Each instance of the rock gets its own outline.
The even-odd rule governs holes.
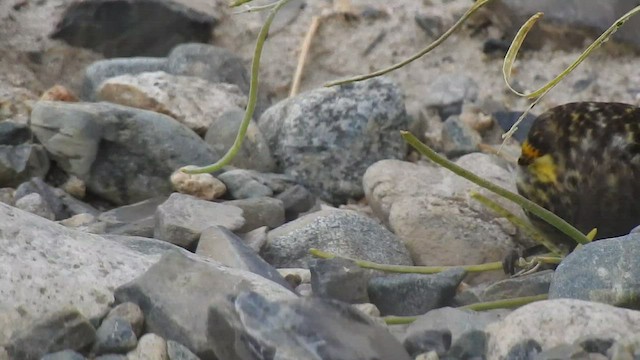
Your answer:
[[[164,71],[176,75],[193,76],[201,78],[213,83],[224,83],[235,84],[247,95],[249,91],[250,77],[244,65],[244,60],[223,47],[218,47],[203,43],[190,43],[176,46],[167,57],[167,62]]]
[[[593,301],[629,308],[640,309],[640,294],[637,285],[640,280],[639,265],[640,248],[638,244],[640,234],[634,233],[627,236],[600,240],[584,246],[568,255],[557,268],[549,289],[549,299],[569,298]]]
[[[15,206],[20,209],[42,217],[49,220],[55,220],[55,215],[53,211],[50,207],[38,193],[33,193],[26,195],[17,200]]]
[[[133,302],[139,305],[145,315],[147,331],[183,344],[204,360],[212,359],[214,355],[227,360],[219,355],[218,346],[207,334],[207,312],[210,307],[220,308],[232,297],[245,290],[253,290],[275,300],[296,297],[292,292],[260,276],[245,271],[229,268],[218,263],[205,260],[194,255],[187,255],[182,252],[170,252],[144,274],[135,280],[116,289],[115,295],[118,303]]]
[[[60,85],[55,85],[44,91],[39,100],[54,101],[77,102],[79,100],[75,94],[69,89],[64,86]]]
[[[367,291],[367,284],[371,274],[366,270],[358,266],[352,261],[345,259],[335,258],[333,259],[317,259],[310,264],[311,285],[314,295],[319,297],[337,300],[352,304],[357,303],[369,303],[369,298]]]
[[[473,102],[478,98],[479,86],[472,78],[462,74],[442,74],[431,81],[424,93],[423,100],[424,106],[436,109],[441,119],[446,119],[453,115],[459,115],[462,111],[463,102]]]
[[[441,357],[447,352],[451,344],[451,333],[446,330],[428,330],[420,332],[415,332],[405,338],[403,344],[408,353],[414,358],[418,355],[423,353],[436,352]]]
[[[352,304],[352,306],[364,314],[372,318],[379,318],[381,315],[379,310],[374,304],[368,303],[361,303],[357,304]]]
[[[167,352],[169,360],[201,360],[187,348],[179,343],[171,340],[167,340]]]
[[[501,320],[511,312],[503,309],[478,312],[447,307],[443,307],[429,311],[425,314],[420,316],[407,327],[405,338],[414,337],[418,337],[425,332],[430,331],[447,330],[451,335],[451,341],[456,343],[464,333],[475,330],[484,330],[487,325]]]
[[[512,298],[547,294],[549,291],[549,287],[551,282],[554,277],[554,272],[551,270],[547,270],[525,276],[502,280],[488,286],[482,293],[481,297],[483,301],[492,301]]]
[[[171,176],[171,182],[175,190],[181,193],[191,195],[204,200],[213,200],[220,197],[225,194],[226,190],[225,184],[208,173],[202,174],[187,174],[178,169]]]
[[[90,214],[85,213],[83,214],[79,214],[60,221],[58,223],[66,227],[73,228],[80,231],[84,231],[96,234],[103,234],[105,231],[105,224],[96,222],[96,217]]]
[[[22,144],[20,145],[0,145],[0,186],[5,187],[14,187],[33,177],[44,177],[50,168],[49,159],[43,146],[38,144]]]
[[[155,214],[160,204],[164,203],[168,198],[164,196],[159,196],[132,204],[118,207],[102,213],[96,219],[105,224],[105,232],[110,234],[121,235],[139,236],[152,238],[154,233],[155,221]]]
[[[381,359],[406,360],[411,359],[402,346],[394,337],[368,317],[344,303],[318,299],[297,299],[277,301],[270,300],[254,292],[246,292],[238,295],[233,304],[237,318],[224,324],[219,322],[219,309],[210,307],[208,332],[211,339],[225,349],[224,353],[217,354],[219,358],[230,359],[240,358],[240,354],[255,354],[253,358],[273,358],[277,351],[277,358],[284,360],[313,359],[311,358],[340,360]]]
[[[8,205],[13,206],[15,202],[14,197],[15,193],[15,189],[11,188],[0,188],[0,202],[4,203]]]
[[[620,340],[640,330],[640,312],[614,307],[609,305],[570,299],[559,299],[536,302],[526,305],[516,310],[499,322],[494,323],[486,327],[489,337],[487,358],[498,358],[506,355],[513,346],[524,340],[532,340],[540,344],[541,350],[546,350],[562,344],[570,344],[581,338],[592,337],[600,337]]]
[[[263,172],[270,172],[275,171],[276,165],[268,145],[258,125],[252,120],[248,126],[243,143],[235,158],[231,161],[230,165],[245,169],[250,169]],[[225,153],[232,147],[244,116],[244,110],[230,110],[213,119],[205,136],[205,140],[216,152],[221,154]]]
[[[0,145],[15,146],[25,144],[31,141],[32,137],[32,133],[27,125],[18,123],[11,121],[0,121]]]
[[[262,247],[266,244],[267,238],[268,227],[264,226],[259,228],[258,228],[244,234],[239,234],[245,244],[257,253],[260,253]]]
[[[368,292],[371,303],[375,304],[383,315],[413,316],[423,314],[433,309],[447,305],[454,296],[458,286],[467,273],[462,269],[451,269],[440,273],[431,275],[413,274],[403,274],[372,278],[368,285]]]
[[[533,340],[529,339],[528,340],[524,340],[516,344],[510,349],[505,358],[512,359],[531,359],[529,358],[538,359],[537,356],[542,350],[540,344]]]
[[[110,78],[103,82],[98,89],[96,97],[100,100],[152,111],[168,115],[185,125],[202,136],[226,111],[245,109],[248,99],[236,85],[223,83],[211,83],[198,77],[174,75],[161,71],[130,75],[126,74]],[[233,135],[229,139],[234,140]],[[223,153],[224,149],[218,152]]]
[[[508,132],[518,119],[522,116],[522,112],[508,111],[497,111],[492,114],[497,123],[504,132]],[[520,142],[522,142],[526,139],[530,129],[534,121],[538,116],[533,114],[529,113],[525,117],[523,121],[519,124],[517,129],[513,137]]]
[[[170,175],[177,168],[187,165],[205,165],[218,157],[195,133],[166,115],[105,103],[80,103],[38,102],[34,107],[32,114],[32,129],[61,169],[85,181],[89,191],[116,204],[122,205],[144,200],[156,196],[167,195],[171,192]]]
[[[269,197],[255,197],[251,198],[228,201],[223,204],[233,206],[242,209],[245,223],[238,231],[241,232],[248,232],[263,226],[266,226],[272,229],[284,224],[285,220],[285,214],[283,202],[280,200]]]
[[[248,271],[254,273],[279,284],[286,288],[289,288],[289,283],[287,283],[277,270],[262,259],[254,250],[250,248],[237,236],[232,232],[221,226],[213,226],[205,229],[200,236],[196,253],[201,256],[215,260],[227,266],[234,268]]]
[[[93,352],[98,355],[108,353],[124,353],[135,348],[137,344],[137,337],[131,325],[126,319],[116,316],[110,316],[105,319],[97,330],[95,342],[93,348]]]
[[[107,354],[105,355],[101,355],[94,358],[93,360],[131,360],[125,355],[111,354]]]
[[[140,241],[130,241],[129,247],[104,237],[75,231],[42,218],[0,203],[0,224],[0,273],[4,274],[0,279],[0,309],[12,309],[20,307],[25,319],[33,318],[38,319],[65,306],[75,306],[85,316],[90,319],[102,318],[106,314],[114,300],[113,289],[141,274],[153,263],[159,259],[161,251],[145,253]]]
[[[56,192],[55,188],[46,183],[41,178],[33,178],[28,181],[21,184],[16,190],[14,197],[16,203],[22,198],[30,194],[38,194],[43,204],[53,213],[55,220],[60,220],[68,218],[70,215],[64,204]]]
[[[70,3],[50,37],[62,40],[73,46],[89,48],[108,57],[155,56],[164,56],[177,44],[193,41],[206,43],[210,40],[213,28],[218,21],[219,16],[213,4],[199,3],[195,5],[182,0],[160,1],[150,1],[142,3],[131,3],[124,1],[91,0],[79,3]]]
[[[332,203],[345,203],[347,199],[363,197],[362,176],[369,165],[379,160],[389,158],[403,158],[407,147],[397,131],[408,128],[409,123],[400,89],[388,79],[376,78],[367,81],[336,87],[312,90],[274,105],[265,111],[258,123],[281,170],[290,175],[325,200]]]
[[[405,247],[391,232],[371,219],[354,211],[344,210],[323,210],[299,218],[273,230],[268,235],[268,240],[261,253],[266,261],[277,267],[307,267],[309,262],[312,258],[308,252],[310,248],[316,248],[345,257],[370,261],[386,264],[411,265],[411,260]]]
[[[70,194],[59,188],[54,188],[53,190],[59,200],[60,200],[67,215],[65,216],[72,216],[80,214],[89,214],[93,216],[98,216],[100,213],[100,211],[91,205],[79,200],[72,196]]]
[[[276,196],[276,198],[282,201],[285,211],[285,217],[287,221],[295,220],[300,214],[308,211],[315,206],[317,200],[314,195],[303,186],[301,185],[294,185]]]
[[[127,354],[127,360],[169,360],[166,341],[161,337],[153,333],[147,333],[141,337],[136,349]]]
[[[449,117],[444,123],[442,134],[443,150],[448,157],[456,157],[470,153],[477,152],[479,148],[478,147],[482,140],[480,134],[465,123],[461,121],[459,117],[454,115]]]
[[[232,206],[203,200],[187,195],[177,193],[173,193],[166,201],[157,208],[155,220],[154,238],[172,243],[187,248],[194,246],[200,236],[201,232],[208,227],[216,225],[222,226],[232,231],[239,229],[244,225],[243,211],[239,208]]]
[[[463,333],[458,340],[453,343],[447,355],[453,359],[482,359],[487,358],[486,355],[487,350],[486,346],[487,340],[487,336],[484,331],[476,330],[471,330],[471,331]]]
[[[253,173],[247,170],[241,169],[236,169],[234,170],[227,171],[217,177],[226,185],[226,186],[232,198],[237,199],[243,199],[256,197],[273,196],[273,190],[269,187],[256,179]]]
[[[394,160],[383,160],[371,166],[363,178],[363,184],[368,202],[374,213],[388,225],[407,246],[416,265],[462,265],[479,264],[502,260],[505,254],[514,247],[514,242],[530,246],[511,223],[497,215],[472,198],[470,192],[475,191],[497,202],[517,216],[526,218],[520,207],[495,195],[448,171],[429,164],[416,164]],[[511,172],[503,167],[501,161],[492,155],[473,153],[461,157],[455,163],[485,179],[516,192]],[[503,279],[504,275],[497,272],[487,272],[482,274],[471,273],[467,280],[472,284]]]
[[[144,322],[144,316],[139,306],[135,304],[130,302],[126,302],[118,305],[111,310],[107,316],[107,318],[116,317],[124,319],[129,323],[135,334],[138,338],[142,333]]]
[[[77,199],[83,199],[86,194],[86,184],[81,180],[75,176],[71,175],[60,187],[61,189],[70,195]]]
[[[87,360],[84,356],[77,352],[72,350],[65,350],[57,352],[48,354],[47,354],[40,358],[40,360]]]
[[[45,354],[59,351],[67,349],[75,350],[79,350],[93,343],[95,336],[95,330],[88,320],[79,312],[77,308],[69,307],[52,313],[47,314],[37,322],[30,327],[14,335],[5,346],[7,352],[11,359],[36,360],[40,359]]]
[[[101,84],[108,79],[114,77],[127,74],[133,75],[148,72],[162,71],[165,69],[167,60],[166,58],[156,58],[135,57],[131,58],[121,58],[101,60],[94,62],[86,68],[81,95],[82,98],[88,101],[95,101],[97,98],[97,91]]]

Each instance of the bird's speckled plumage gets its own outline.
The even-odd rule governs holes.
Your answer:
[[[598,229],[597,239],[625,235],[640,222],[640,108],[631,105],[618,103],[579,102],[562,105],[549,110],[536,119],[523,146],[519,163],[517,187],[520,194],[553,212],[585,233],[594,228]],[[532,218],[533,222],[546,232],[560,245],[571,248],[576,244],[539,219]]]

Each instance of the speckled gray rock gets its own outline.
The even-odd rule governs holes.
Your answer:
[[[550,270],[547,270],[525,276],[502,280],[488,286],[482,293],[481,297],[483,301],[490,301],[529,296],[548,294],[550,284],[554,276],[554,271]]]
[[[87,190],[116,204],[128,204],[156,196],[167,195],[172,191],[169,179],[172,172],[181,166],[190,165],[206,165],[218,158],[214,151],[192,131],[168,116],[152,112],[106,103],[68,103],[39,101],[34,107],[31,118],[34,133],[50,154],[52,159],[65,171],[85,181]]]
[[[276,198],[282,201],[285,209],[285,218],[289,221],[296,219],[300,213],[303,213],[310,210],[316,204],[317,200],[313,194],[302,185],[295,185],[277,195]]]
[[[273,300],[281,300],[296,297],[292,292],[273,282],[250,272],[230,268],[213,261],[208,261],[196,255],[178,251],[168,253],[145,273],[133,281],[116,289],[115,294],[117,302],[133,302],[139,305],[144,313],[147,331],[183,344],[204,360],[212,359],[217,350],[217,345],[207,335],[207,315],[209,307],[220,308],[240,292],[253,290]],[[224,359],[232,359],[225,357],[217,357]]]
[[[358,198],[363,195],[362,176],[370,164],[382,159],[404,157],[406,146],[398,131],[408,128],[409,121],[400,89],[388,79],[376,78],[367,81],[330,88],[312,90],[274,105],[264,112],[258,123],[281,170],[290,175],[325,200],[336,203],[344,202],[350,198]]]
[[[428,86],[424,93],[423,102],[424,106],[435,108],[443,121],[452,115],[459,115],[462,110],[462,106],[464,102],[471,102],[477,100],[479,89],[478,85],[472,78],[462,74],[442,74],[429,82]]]
[[[360,360],[383,359],[406,360],[411,359],[404,348],[388,331],[354,308],[344,303],[313,298],[302,298],[283,301],[273,301],[253,292],[246,292],[237,296],[232,306],[237,318],[224,324],[219,321],[220,309],[210,308],[209,333],[211,339],[225,349],[224,355],[218,358],[232,359],[277,358],[283,360],[316,359],[349,360]],[[245,354],[256,354],[255,349],[259,349],[259,355],[243,356]]]
[[[183,345],[179,343],[172,340],[167,340],[167,352],[169,360],[201,360],[196,355]]]
[[[14,196],[14,200],[16,201],[25,196],[34,193],[39,194],[42,200],[51,211],[53,212],[55,220],[60,220],[68,218],[70,216],[69,211],[65,209],[65,205],[56,191],[57,190],[39,178],[33,178],[17,187]]]
[[[567,256],[557,268],[549,289],[549,299],[569,298],[600,302],[640,310],[640,233],[633,233],[627,236],[600,240],[586,245]]]
[[[269,196],[273,195],[273,190],[262,182],[256,179],[255,173],[248,170],[240,169],[236,169],[227,171],[217,177],[226,185],[229,194],[230,194],[233,199],[243,199],[257,197]]]
[[[252,197],[254,198],[241,199],[224,202],[224,204],[237,207],[242,209],[245,223],[242,227],[237,230],[238,232],[245,233],[260,227],[266,226],[272,229],[282,225],[285,221],[285,213],[283,201],[270,197]]]
[[[48,314],[28,328],[14,335],[5,346],[5,348],[11,359],[32,360],[37,360],[45,354],[69,349],[74,350],[80,350],[94,342],[95,336],[95,330],[88,320],[76,308],[68,307],[52,313]]]
[[[44,177],[48,171],[50,166],[49,159],[45,149],[42,145],[36,144],[4,145],[0,145],[0,187],[14,187],[27,180],[33,177]]]
[[[98,355],[109,353],[124,353],[135,348],[137,344],[137,337],[130,323],[126,319],[116,316],[112,316],[106,318],[97,330],[95,342],[93,348],[93,352]]]
[[[202,231],[208,227],[216,225],[223,226],[232,231],[241,228],[244,224],[243,211],[239,208],[232,206],[199,199],[192,196],[178,193],[173,193],[167,200],[156,209],[155,222],[154,238],[165,241],[185,247],[191,247],[195,245]]]
[[[481,330],[472,330],[462,334],[458,340],[453,343],[447,355],[452,359],[484,359],[488,357],[486,355],[487,351],[487,334]]]
[[[61,351],[44,355],[40,360],[87,360],[84,356],[77,352],[72,350],[65,350]]]
[[[108,57],[155,56],[165,56],[175,45],[186,42],[209,42],[213,29],[220,15],[214,6],[195,5],[183,0],[155,1],[148,1],[140,3],[131,3],[120,1],[93,0],[86,2],[72,3],[66,8],[63,16],[50,36],[68,43],[73,46],[89,48]]]
[[[406,337],[403,342],[404,347],[412,357],[416,358],[419,354],[428,353],[432,351],[437,353],[440,358],[447,352],[451,344],[451,333],[447,330],[423,330],[421,331],[413,332]]]
[[[368,303],[369,299],[367,291],[367,285],[371,275],[369,271],[358,266],[352,260],[337,258],[332,259],[317,259],[310,264],[311,284],[314,295],[320,297],[337,300],[352,304],[357,303]]]
[[[248,271],[257,274],[277,283],[286,288],[290,288],[289,283],[284,280],[277,270],[266,262],[240,238],[232,232],[225,228],[220,226],[212,226],[204,230],[200,236],[196,250],[196,254],[219,262],[227,266],[234,268]]]
[[[479,133],[464,122],[457,116],[450,116],[443,124],[442,134],[443,150],[448,157],[457,157],[466,154],[478,151],[478,146],[482,140],[482,139]]]
[[[387,264],[412,265],[411,259],[407,250],[400,240],[392,233],[372,219],[354,211],[346,210],[324,210],[304,216],[271,231],[268,235],[268,240],[261,253],[265,260],[277,267],[308,267],[308,261],[313,258],[308,252],[311,247],[343,256]]]
[[[55,220],[55,215],[48,203],[37,193],[31,193],[22,197],[16,201],[15,206],[20,209],[39,216],[49,220]]]
[[[451,269],[440,273],[431,275],[413,274],[403,274],[372,278],[368,285],[368,292],[371,303],[375,304],[383,315],[411,316],[424,314],[433,309],[447,305],[454,296],[458,286],[467,273],[462,269]]]
[[[276,168],[275,161],[272,156],[271,152],[261,131],[255,122],[251,121],[247,129],[246,135],[241,148],[230,164],[239,168],[256,170],[263,172],[273,172]],[[213,119],[210,126],[206,132],[205,140],[217,153],[224,154],[230,149],[234,142],[241,123],[244,117],[244,111],[240,110],[230,110]]]
[[[105,232],[109,234],[149,237],[153,237],[155,222],[155,214],[158,206],[167,200],[167,196],[160,196],[141,201],[136,203],[115,208],[111,210],[104,212],[97,216],[97,220],[105,224]]]
[[[107,318],[114,317],[118,317],[126,320],[131,326],[136,336],[141,336],[144,324],[144,316],[139,306],[133,303],[129,302],[125,302],[116,306],[111,310],[107,316]]]

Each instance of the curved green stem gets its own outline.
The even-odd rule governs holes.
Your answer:
[[[181,168],[181,171],[188,174],[210,173],[221,169],[231,162],[241,148],[247,130],[253,115],[257,101],[258,83],[260,60],[264,43],[268,35],[269,29],[276,13],[291,0],[279,0],[271,10],[260,31],[257,40],[252,61],[250,87],[246,111],[239,130],[232,146],[223,157],[213,164],[202,167],[198,167],[188,166]],[[249,1],[242,1],[235,5],[240,5]]]
[[[468,171],[439,155],[433,150],[421,142],[414,136],[410,133],[406,131],[401,131],[402,138],[422,154],[437,164],[470,181],[515,203],[539,217],[559,230],[580,244],[588,244],[590,241],[587,237],[574,227],[556,215],[533,202],[521,196],[494,184]]]
[[[466,11],[460,19],[456,23],[437,39],[432,43],[422,50],[405,60],[386,68],[371,73],[331,82],[324,85],[325,87],[329,87],[347,83],[361,81],[375,77],[381,76],[400,68],[416,60],[425,55],[441,44],[452,34],[474,13],[480,8],[493,0],[479,0],[474,3],[472,7]]]

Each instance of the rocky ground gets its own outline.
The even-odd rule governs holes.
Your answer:
[[[585,0],[545,1],[496,0],[429,55],[384,77],[335,88],[322,88],[327,81],[378,69],[407,57],[441,35],[471,4],[465,0],[397,1],[353,0],[347,16],[341,2],[293,0],[277,17],[264,49],[258,106],[244,145],[232,165],[212,175],[187,175],[175,171],[184,165],[204,165],[215,161],[231,146],[248,101],[249,69],[255,40],[265,13],[234,14],[224,1],[176,0],[129,1],[121,0],[2,0],[0,10],[0,274],[0,359],[222,359],[632,359],[640,355],[639,254],[637,234],[595,242],[569,255],[557,269],[510,279],[500,271],[473,273],[454,266],[500,261],[507,251],[532,244],[515,227],[474,200],[470,191],[493,195],[419,157],[401,139],[398,131],[408,129],[461,166],[514,191],[514,162],[526,123],[498,157],[490,150],[499,146],[503,133],[529,104],[507,91],[501,76],[502,57],[518,25],[538,9],[547,13],[545,25],[533,33],[515,67],[515,87],[533,91],[575,60],[585,45],[637,2]],[[640,72],[637,33],[640,21],[631,21],[543,100],[533,111],[537,114],[559,103],[588,100],[640,103]],[[450,265],[450,269],[438,274],[396,274],[361,268],[349,259],[317,259],[308,252],[312,247],[345,257],[395,265]],[[289,97],[300,45],[315,15],[321,22],[312,41],[298,96]],[[549,298],[514,310],[470,311],[465,305],[548,293]],[[409,325],[387,325],[385,316],[417,316]],[[524,216],[518,207],[493,197],[517,215]]]

